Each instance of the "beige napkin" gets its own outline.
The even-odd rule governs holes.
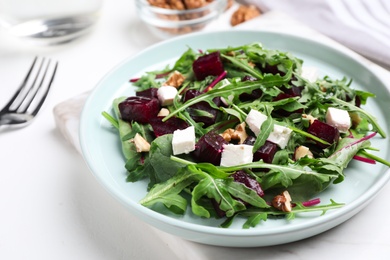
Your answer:
[[[193,260],[210,259],[240,259],[244,253],[247,259],[257,259],[259,256],[259,251],[252,249],[246,249],[238,250],[234,248],[223,248],[199,244],[185,240],[150,227],[150,231],[158,235],[161,239],[162,243],[166,244],[180,259],[189,259]],[[270,11],[259,17],[234,28],[235,29],[257,29],[287,33],[291,33],[302,36],[311,37],[340,49],[346,50],[346,48],[307,27],[284,13]],[[84,103],[89,93],[84,93],[59,104],[54,108],[54,117],[58,128],[66,139],[80,152],[80,147],[78,135],[79,117]],[[229,21],[230,13],[228,13],[213,24],[207,27],[205,30],[210,30],[231,28]],[[376,65],[351,52],[351,54],[356,56],[373,68],[381,77],[387,78],[390,83],[390,73]],[[273,251],[272,256],[277,257],[278,253]],[[285,250],[290,250],[287,244]]]

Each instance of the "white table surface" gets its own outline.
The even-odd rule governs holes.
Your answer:
[[[92,176],[82,158],[70,144],[65,141],[55,125],[52,110],[56,104],[81,93],[92,89],[102,76],[127,57],[159,40],[150,34],[137,18],[133,1],[118,0],[104,2],[101,18],[93,31],[81,39],[64,45],[52,47],[34,47],[8,37],[4,32],[0,32],[0,104],[4,104],[14,91],[35,55],[46,56],[60,61],[59,70],[51,93],[42,111],[31,125],[22,129],[11,131],[0,129],[0,259],[196,259],[213,259],[217,256],[222,259],[275,259],[390,259],[390,207],[388,201],[390,194],[390,185],[386,185],[373,202],[353,218],[338,227],[317,236],[301,241],[279,246],[247,249],[239,249],[216,247],[191,243],[172,243],[157,234],[152,228],[135,218],[118,202],[111,197]],[[186,249],[190,254],[183,253]]]

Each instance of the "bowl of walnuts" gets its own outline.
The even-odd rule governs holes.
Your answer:
[[[136,0],[137,13],[143,22],[148,25],[149,29],[161,38],[170,38],[170,37],[198,31],[204,28],[208,24],[218,18],[227,8],[229,0]]]

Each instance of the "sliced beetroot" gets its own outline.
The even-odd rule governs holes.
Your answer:
[[[156,137],[158,137],[167,134],[172,134],[174,131],[179,129],[182,130],[188,127],[189,125],[183,120],[179,118],[174,117],[170,118],[164,122],[161,120],[165,117],[153,117],[149,122],[152,127],[154,133]]]
[[[200,162],[207,162],[211,163],[215,165],[220,165],[221,158],[221,154],[223,150],[223,145],[227,143],[224,138],[220,135],[212,131],[211,131],[202,136],[197,143],[195,147],[196,147],[195,151],[193,153],[194,157]]]
[[[279,95],[274,98],[273,97],[273,101],[276,101],[285,99],[290,98],[295,96],[285,93],[280,93]]]
[[[254,154],[253,157],[253,161],[255,162],[261,160],[262,160],[266,163],[272,163],[275,154],[278,150],[278,146],[270,141],[266,141]],[[244,144],[253,145],[254,145],[256,138],[252,136],[248,136],[244,142]]]
[[[272,65],[266,64],[264,68],[260,70],[264,73],[270,73],[275,75],[276,74],[280,74],[282,76],[286,75],[285,74],[285,73],[279,70],[277,66],[278,66],[278,64],[274,65]]]
[[[241,170],[236,172],[231,176],[233,177],[235,182],[238,182],[243,184],[247,187],[253,190],[261,197],[265,196],[264,195],[264,192],[261,187],[259,183],[243,170]]]
[[[315,121],[311,124],[307,130],[307,132],[331,144],[336,143],[338,142],[340,135],[338,129],[324,122],[317,120],[313,120]],[[324,148],[328,147],[329,146],[318,142],[316,142],[319,147]]]
[[[212,205],[215,210],[215,211],[217,215],[217,216],[221,218],[226,216],[225,210],[224,212],[220,207],[220,206],[216,200],[215,199],[211,199]]]
[[[122,120],[130,122],[135,121],[142,124],[149,123],[149,120],[156,117],[160,109],[160,105],[158,99],[153,98],[141,97],[132,96],[119,103],[118,107],[121,115]]]
[[[239,97],[240,101],[244,101],[242,102],[249,101],[259,99],[262,95],[263,93],[261,89],[254,89],[250,94],[246,93],[241,94]],[[245,75],[242,79],[243,82],[247,81],[251,81],[252,82],[257,80],[256,78],[248,75],[246,77]]]
[[[139,91],[136,92],[136,96],[139,96],[151,98],[157,98],[157,96],[158,88],[150,88],[145,90]]]
[[[301,96],[303,88],[304,87],[291,86],[291,88],[288,88],[284,87],[280,89],[283,91],[287,94],[293,97],[300,96]]]
[[[202,110],[211,114],[213,116],[211,117],[201,116],[197,116],[193,110],[189,112],[192,118],[195,122],[203,122],[206,127],[211,125],[215,123],[219,110],[217,110],[211,107],[209,103],[203,101],[190,106],[191,109]],[[191,90],[186,91],[183,102],[184,101],[185,102],[203,93],[199,91],[194,89],[189,89]],[[221,98],[217,97],[213,99],[214,102],[218,107],[221,103]]]
[[[355,106],[360,107],[361,105],[361,100],[359,96],[356,96],[355,99]],[[346,98],[345,102],[346,101],[349,102],[353,99],[351,97],[347,95]]]
[[[219,52],[215,52],[201,56],[196,60],[193,63],[193,71],[197,80],[202,80],[206,78],[208,76],[217,76],[224,72],[224,69],[220,54]]]

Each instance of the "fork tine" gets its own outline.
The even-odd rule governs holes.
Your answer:
[[[38,112],[42,106],[48,94],[57,71],[58,66],[58,62],[56,62],[49,82],[48,83],[47,87],[40,100],[33,112],[32,111],[31,115],[35,116]],[[36,92],[35,91],[34,98],[38,91],[42,86],[47,74],[49,68],[50,62],[49,60],[49,64],[48,62],[44,75]]]
[[[33,101],[41,86],[42,86],[45,75],[50,64],[50,59],[47,65],[46,69],[43,75],[42,80],[39,86],[34,90],[34,85],[35,87],[41,72],[46,59],[44,58],[43,57],[40,64],[38,70],[34,73],[36,73],[36,75],[32,82],[30,87],[26,92],[23,98],[21,98],[18,106],[14,108],[14,111],[18,111],[20,113],[26,113],[29,107]],[[26,101],[25,107],[23,110],[19,110],[24,104]],[[26,100],[29,95],[31,96],[27,102]],[[32,93],[32,95],[29,94]]]
[[[8,110],[13,103],[17,98],[22,91],[26,86],[28,84],[26,84],[32,72],[36,62],[38,58],[39,57],[35,57],[31,66],[27,74],[21,84],[17,91],[16,91],[14,95],[4,107],[3,110]]]

